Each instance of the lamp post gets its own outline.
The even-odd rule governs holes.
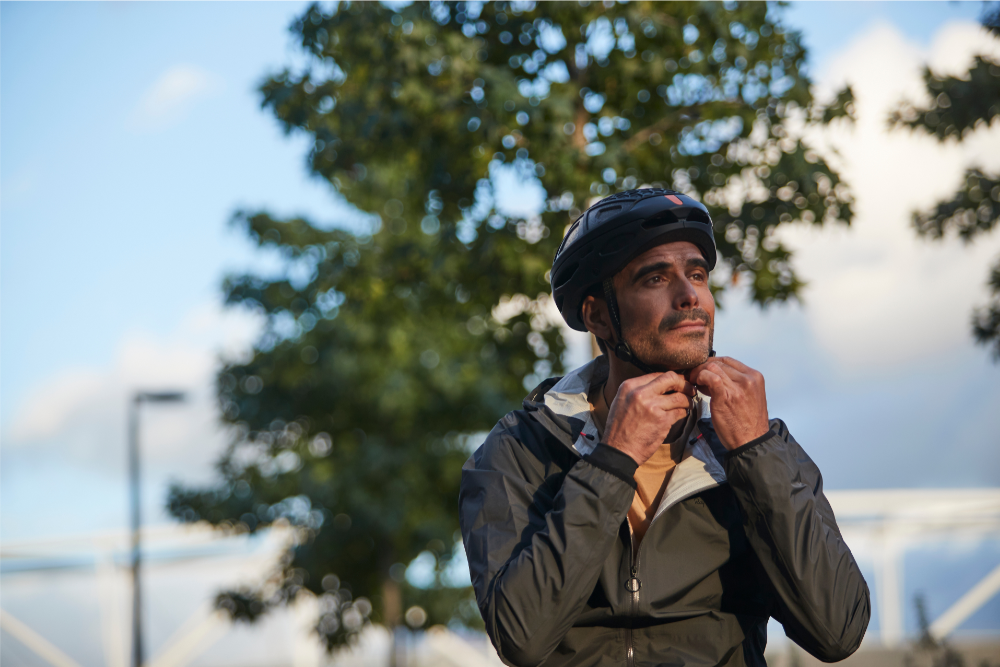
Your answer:
[[[129,435],[128,458],[130,489],[131,544],[132,550],[131,568],[132,572],[132,667],[142,667],[144,661],[142,637],[141,594],[141,581],[140,574],[141,562],[140,539],[140,469],[139,446],[139,409],[142,403],[159,403],[182,402],[186,395],[182,392],[141,392],[134,393],[129,406]]]

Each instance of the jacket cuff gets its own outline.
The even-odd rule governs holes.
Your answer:
[[[617,449],[600,442],[591,453],[583,457],[584,461],[619,478],[629,484],[634,489],[638,488],[633,476],[639,466],[633,458]]]
[[[768,432],[763,435],[740,446],[735,449],[731,450],[726,453],[726,460],[733,458],[754,447],[777,435],[776,431],[772,427]]]

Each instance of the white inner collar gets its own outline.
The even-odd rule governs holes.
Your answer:
[[[598,431],[588,397],[592,383],[606,379],[608,370],[607,359],[602,355],[564,376],[544,396],[544,404],[556,414],[577,419],[585,424],[575,439],[573,447],[582,457],[593,452],[599,442]],[[673,473],[656,512],[656,516],[672,505],[698,492],[726,482],[726,474],[696,425],[687,443],[681,461]],[[701,410],[700,419],[711,418],[709,397],[698,393],[699,403],[695,409]]]

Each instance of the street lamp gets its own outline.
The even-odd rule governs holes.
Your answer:
[[[166,392],[145,392],[141,391],[134,394],[129,404],[129,439],[128,458],[130,485],[131,524],[133,609],[132,610],[132,667],[141,667],[144,663],[142,637],[141,592],[140,568],[141,564],[140,539],[140,472],[139,449],[139,409],[142,403],[163,403],[180,402],[185,399],[185,393],[176,391]]]

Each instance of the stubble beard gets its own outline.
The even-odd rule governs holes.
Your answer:
[[[691,369],[707,361],[714,342],[714,324],[705,309],[697,308],[691,311],[676,313],[667,316],[661,321],[657,331],[641,333],[624,331],[625,337],[636,356],[643,362],[650,365],[676,371]],[[664,339],[668,331],[683,321],[700,321],[705,323],[708,328],[707,341],[703,332],[682,334],[680,343],[667,344]]]

